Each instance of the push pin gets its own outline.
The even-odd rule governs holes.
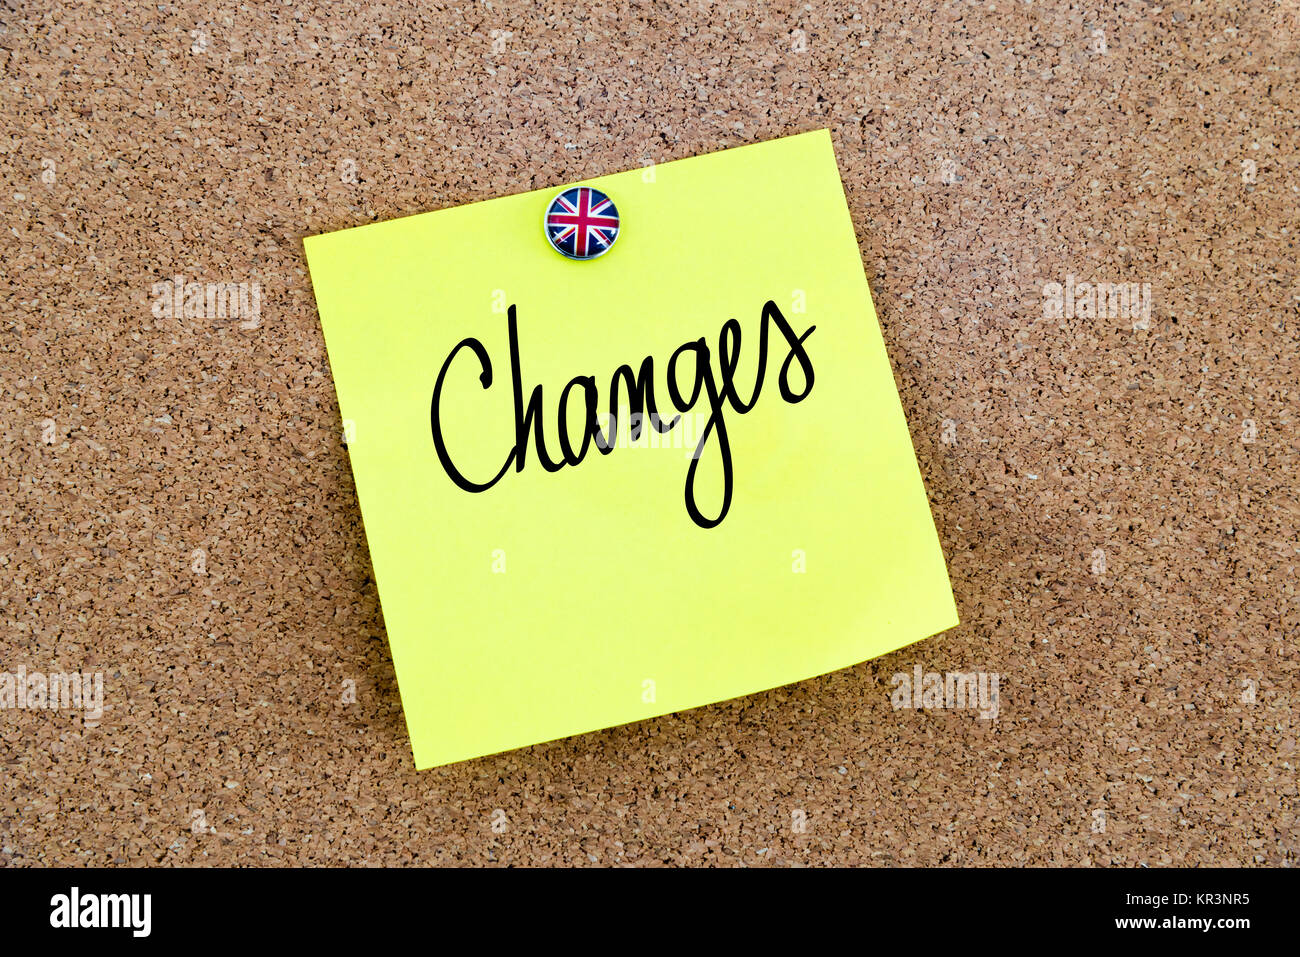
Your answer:
[[[619,214],[612,200],[600,190],[585,186],[566,189],[556,196],[548,206],[544,221],[544,229],[548,240],[555,250],[568,258],[578,260],[591,260],[607,252],[616,240],[620,230]]]

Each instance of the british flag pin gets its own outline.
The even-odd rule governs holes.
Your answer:
[[[618,237],[620,229],[620,218],[614,203],[606,194],[594,188],[585,186],[568,188],[557,195],[548,206],[544,220],[545,234],[552,247],[567,258],[579,260],[591,260],[607,252]]]

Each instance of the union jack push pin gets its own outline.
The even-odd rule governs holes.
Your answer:
[[[614,203],[606,194],[594,188],[585,186],[566,189],[554,198],[548,207],[544,220],[545,233],[552,247],[567,258],[582,260],[594,259],[610,249],[620,232],[620,218]]]

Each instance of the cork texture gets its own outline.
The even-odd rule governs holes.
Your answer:
[[[102,708],[67,706],[0,709],[0,864],[1285,865],[1297,863],[1297,475],[1300,5],[1226,2],[662,3],[10,3],[0,8],[3,253],[0,297],[0,671],[102,677]],[[303,236],[828,127],[964,623],[957,629],[883,658],[815,680],[668,717],[419,773],[413,767],[328,364],[302,251]],[[899,699],[900,677],[952,672],[999,678],[995,714]],[[154,284],[233,284],[228,310],[175,310]],[[1131,302],[1093,295],[1097,282],[1133,286]]]

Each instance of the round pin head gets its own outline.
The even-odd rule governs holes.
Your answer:
[[[544,220],[545,234],[552,247],[567,258],[579,260],[593,259],[608,251],[616,240],[620,230],[620,217],[612,200],[598,189],[583,186],[566,189],[556,196],[548,206]]]

